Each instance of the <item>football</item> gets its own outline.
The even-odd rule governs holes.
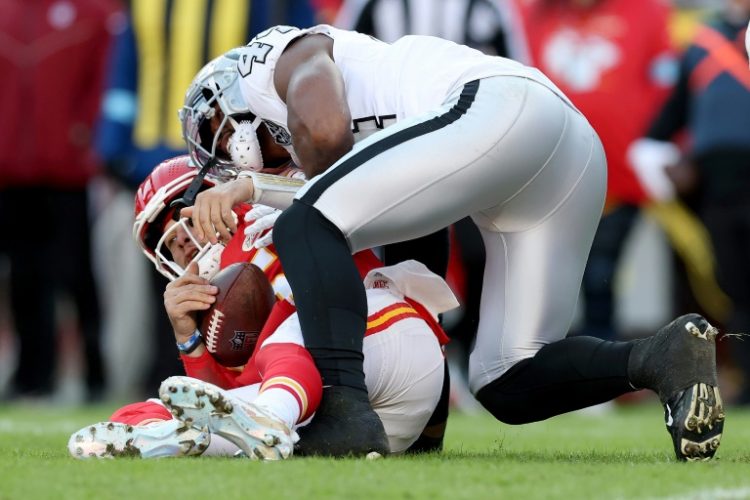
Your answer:
[[[210,354],[221,364],[228,367],[236,367],[243,366],[252,354],[263,326],[275,302],[275,297],[271,284],[262,270],[254,264],[244,262],[230,265],[216,274],[210,283],[219,288],[215,303],[199,317],[199,328],[203,336],[205,345]]]

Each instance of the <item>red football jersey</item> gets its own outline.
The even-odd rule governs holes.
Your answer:
[[[241,262],[251,262],[264,271],[268,278],[278,299],[290,297],[291,290],[284,276],[280,261],[273,245],[258,249],[252,248],[252,241],[246,241],[244,231],[248,224],[244,220],[244,215],[253,207],[247,204],[243,204],[233,208],[239,219],[236,233],[226,246],[221,255],[220,268],[222,269],[234,263]],[[266,230],[265,234],[271,230]]]
[[[250,242],[245,241],[244,229],[249,224],[244,221],[244,216],[253,207],[246,204],[237,206],[234,210],[239,219],[237,231],[222,253],[220,265],[222,269],[236,262],[251,262],[261,268],[268,277],[279,300],[274,308],[258,341],[258,346],[270,335],[283,320],[295,311],[291,301],[291,289],[284,275],[275,248],[272,244],[260,249],[253,248]],[[257,348],[246,365],[240,369],[224,367],[214,360],[208,352],[199,357],[182,356],[187,375],[215,384],[223,388],[234,388],[261,382],[264,378],[257,365]],[[355,263],[363,279],[370,270],[381,267],[382,263],[370,249],[354,254]],[[297,349],[291,343],[289,349]]]

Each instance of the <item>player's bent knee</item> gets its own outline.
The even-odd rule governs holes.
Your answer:
[[[518,425],[528,423],[535,420],[530,419],[529,409],[525,406],[531,402],[526,399],[525,393],[515,391],[514,375],[525,367],[532,359],[525,359],[520,361],[496,380],[486,385],[477,391],[475,397],[497,420],[510,425]]]

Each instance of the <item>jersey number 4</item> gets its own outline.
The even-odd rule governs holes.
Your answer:
[[[264,65],[268,53],[272,50],[273,46],[269,44],[265,44],[260,42],[253,42],[248,44],[238,62],[238,72],[243,77],[247,77],[252,71],[254,62],[257,62]]]

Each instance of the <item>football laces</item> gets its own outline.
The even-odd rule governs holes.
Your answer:
[[[223,323],[224,315],[220,310],[216,309],[212,313],[206,337],[206,346],[209,352],[214,353],[217,351],[218,334]]]

